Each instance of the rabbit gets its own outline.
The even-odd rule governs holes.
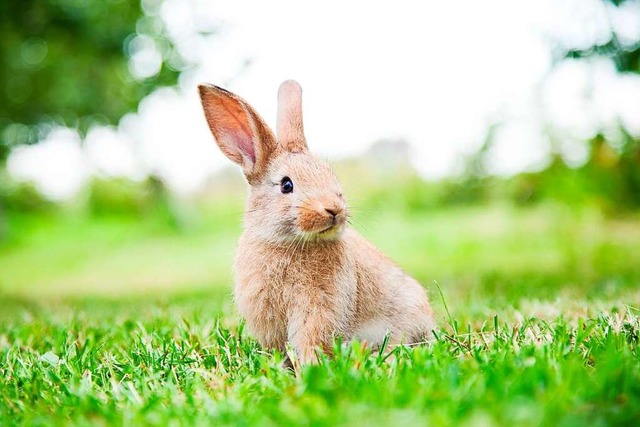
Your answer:
[[[263,347],[284,352],[291,346],[300,364],[316,363],[321,350],[330,354],[335,337],[340,336],[346,341],[360,340],[373,347],[380,345],[388,334],[389,345],[414,343],[431,339],[435,324],[433,311],[424,288],[346,223],[349,211],[342,189],[330,166],[309,153],[303,130],[301,85],[289,79],[279,87],[276,131],[275,135],[249,104],[237,95],[214,85],[202,84],[198,87],[206,121],[221,151],[232,161],[241,167],[249,186],[243,232],[239,240],[234,265],[234,299],[249,331]]]

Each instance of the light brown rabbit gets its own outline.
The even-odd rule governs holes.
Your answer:
[[[318,350],[330,351],[333,338],[340,335],[346,340],[362,340],[373,346],[379,345],[388,333],[391,344],[410,343],[429,339],[435,325],[432,311],[425,290],[357,232],[347,226],[348,208],[340,185],[330,166],[309,154],[303,130],[301,86],[295,81],[285,81],[280,87],[278,95],[277,138],[248,103],[236,95],[213,85],[200,85],[199,90],[207,122],[222,152],[241,167],[250,186],[246,207],[243,233],[240,238],[235,261],[235,301],[249,328],[263,346],[284,351],[287,343],[292,345],[302,363],[315,362]]]

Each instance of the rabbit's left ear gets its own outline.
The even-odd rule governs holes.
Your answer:
[[[226,90],[216,86],[207,84],[201,84],[199,90],[202,104],[207,122],[222,152],[235,163],[241,166],[248,182],[255,185],[262,178],[271,159],[277,152],[277,144],[271,131],[261,118],[248,103],[238,96]]]
[[[278,93],[278,108],[276,130],[277,138],[280,145],[288,152],[299,152],[308,151],[303,129],[302,108],[302,88],[295,80],[287,80],[281,84]]]

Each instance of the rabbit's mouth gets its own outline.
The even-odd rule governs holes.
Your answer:
[[[325,241],[332,241],[337,239],[341,236],[343,228],[343,223],[339,221],[335,221],[337,222],[330,223],[322,228],[313,230],[298,229],[297,234],[307,241],[314,241],[318,242]]]
[[[334,215],[330,220],[330,221],[327,226],[318,232],[319,235],[329,234],[332,231],[339,231],[345,223],[345,219],[343,215]]]

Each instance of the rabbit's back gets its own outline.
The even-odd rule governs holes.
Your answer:
[[[371,342],[380,343],[386,334],[390,334],[393,343],[422,341],[429,338],[435,325],[432,312],[425,289],[414,279],[403,271],[366,239],[354,230],[348,229],[344,235],[349,243],[350,251],[356,254],[357,288],[357,302],[354,326],[352,333],[354,338]]]

